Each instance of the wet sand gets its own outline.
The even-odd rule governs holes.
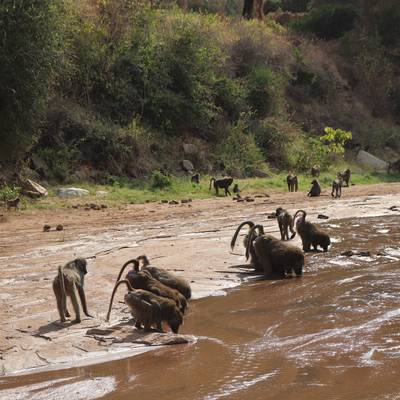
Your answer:
[[[130,318],[124,305],[116,304],[111,323],[104,322],[109,297],[118,271],[123,262],[140,254],[147,254],[155,265],[166,268],[189,279],[193,284],[194,299],[213,294],[223,294],[226,288],[235,286],[251,278],[247,269],[238,267],[244,263],[243,250],[239,244],[232,254],[229,250],[229,242],[236,225],[247,218],[264,224],[268,231],[278,236],[276,221],[267,219],[267,215],[281,205],[292,211],[302,207],[308,211],[310,220],[316,221],[316,215],[320,213],[330,216],[328,221],[317,220],[331,230],[335,239],[332,252],[308,256],[305,278],[273,282],[250,283],[260,292],[260,297],[253,299],[247,295],[248,286],[225,297],[200,300],[191,303],[182,332],[197,337],[202,335],[220,339],[215,331],[203,332],[193,321],[208,321],[194,317],[207,315],[207,307],[221,308],[220,314],[235,314],[235,303],[223,303],[239,295],[238,303],[246,305],[243,312],[249,322],[235,318],[239,327],[226,324],[221,317],[220,328],[234,336],[236,331],[256,330],[252,316],[265,312],[265,304],[273,305],[278,301],[268,297],[264,300],[265,290],[275,284],[286,297],[288,287],[295,295],[299,290],[313,305],[311,279],[314,273],[322,289],[329,277],[325,272],[336,268],[347,272],[353,260],[337,257],[339,249],[348,250],[354,243],[343,244],[343,234],[335,234],[335,229],[345,229],[349,223],[333,220],[352,217],[351,224],[360,226],[366,216],[384,216],[375,223],[383,223],[373,232],[357,233],[353,239],[352,230],[345,235],[361,244],[373,238],[388,238],[386,222],[397,223],[398,212],[390,211],[389,207],[400,203],[400,184],[350,187],[344,190],[344,195],[339,201],[323,195],[320,199],[306,199],[303,193],[270,193],[270,198],[258,197],[254,203],[237,203],[225,198],[193,202],[192,207],[148,204],[101,211],[84,212],[80,210],[43,211],[9,217],[8,221],[0,224],[0,313],[1,319],[0,366],[2,374],[34,372],[39,368],[62,368],[100,362],[113,357],[125,357],[135,352],[148,349],[140,341],[142,334],[131,329],[127,323]],[[87,294],[90,311],[97,316],[93,319],[85,319],[81,325],[53,324],[58,318],[51,288],[51,281],[58,265],[76,256],[88,257]],[[159,360],[166,354],[166,364],[168,358],[206,346],[223,355],[215,340],[197,340],[196,344],[175,346],[153,353],[148,353],[113,364],[112,370],[121,363],[132,365],[144,360],[151,365],[152,359]],[[66,231],[45,233],[41,232],[44,223],[63,223]],[[97,366],[78,369],[89,378],[110,367]],[[259,331],[269,329],[276,323],[273,312],[270,320],[260,319]],[[387,256],[388,265],[396,262],[398,237]],[[124,398],[106,375],[112,398]],[[76,381],[76,369],[50,373],[60,377],[72,376]],[[206,352],[197,362],[203,366],[210,362],[210,353]],[[15,385],[14,378],[7,378],[0,383],[0,388]],[[286,316],[290,304],[276,304],[279,311]],[[283,328],[288,336],[292,335],[294,327],[289,325]],[[319,309],[312,318],[321,319],[324,314]],[[25,378],[22,385],[37,381],[38,374],[35,379]],[[274,375],[268,370],[264,379],[269,381]],[[357,281],[351,274],[342,278]],[[309,335],[322,331],[317,326]],[[109,335],[103,335],[107,329],[113,330]],[[350,309],[354,297],[349,296]],[[265,380],[257,373],[255,379]],[[65,385],[60,381],[57,385],[61,388]],[[203,382],[207,390],[211,390],[208,384]]]

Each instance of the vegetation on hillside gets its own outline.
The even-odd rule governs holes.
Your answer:
[[[353,132],[346,145],[350,150],[358,145],[381,156],[387,146],[393,151],[400,151],[400,87],[396,77],[399,72],[400,14],[395,1],[315,1],[273,0],[265,2],[266,18],[262,21],[240,19],[242,0],[201,0],[148,2],[144,0],[43,0],[39,2],[6,0],[0,3],[0,157],[4,172],[8,167],[39,180],[57,183],[89,180],[108,183],[122,176],[137,178],[153,176],[161,185],[166,183],[153,172],[161,169],[165,175],[179,171],[181,159],[189,159],[200,172],[247,177],[272,168],[302,172],[317,162],[326,167],[342,158],[341,152],[326,143],[329,132]],[[183,144],[193,144],[191,152],[184,150]]]

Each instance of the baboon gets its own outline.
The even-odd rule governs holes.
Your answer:
[[[311,176],[314,177],[319,177],[320,173],[320,166],[316,164],[311,167]]]
[[[263,225],[256,225],[250,229],[249,239],[246,251],[246,257],[248,257],[251,243],[259,261],[262,265],[265,276],[277,275],[281,277],[284,277],[293,270],[297,276],[301,276],[304,263],[304,255],[302,251],[295,246],[286,243],[270,235],[264,235]],[[253,241],[253,236],[256,229],[260,230],[258,235]]]
[[[348,188],[351,175],[351,170],[349,169],[347,169],[343,172],[341,172],[337,175],[340,175],[345,183],[346,183],[346,188],[347,186]]]
[[[16,210],[18,209],[20,201],[20,198],[18,197],[14,198],[16,199],[9,200],[5,200],[6,206],[7,211],[8,211],[12,208],[14,208]]]
[[[299,234],[301,238],[304,251],[309,252],[311,244],[316,252],[318,246],[322,247],[325,253],[328,251],[328,248],[331,243],[329,235],[323,230],[316,225],[310,222],[306,221],[306,212],[303,210],[298,210],[294,216],[294,220],[296,220],[297,214],[303,214],[296,222],[296,230]]]
[[[180,310],[184,313],[187,307],[187,302],[185,297],[180,292],[165,285],[156,279],[152,277],[149,271],[143,270],[139,272],[139,261],[136,259],[132,259],[125,263],[121,269],[119,273],[117,281],[119,280],[126,266],[132,263],[133,267],[131,271],[129,271],[125,278],[129,281],[130,285],[135,289],[141,289],[149,291],[157,295],[169,298],[175,301]]]
[[[343,179],[341,174],[339,173],[337,177],[332,183],[332,189],[331,196],[333,197],[340,198],[341,196],[341,190],[343,183]]]
[[[192,175],[191,179],[191,183],[194,183],[199,184],[200,182],[200,177],[199,173],[195,173],[197,174]]]
[[[136,258],[138,261],[142,261],[141,269],[149,272],[152,276],[163,284],[171,288],[176,290],[180,293],[187,299],[191,299],[191,288],[189,282],[185,279],[177,276],[165,270],[151,265],[148,259],[145,255],[142,255]]]
[[[233,191],[237,196],[238,197],[240,198],[241,197],[240,194],[241,190],[239,189],[238,184],[235,184],[233,188]]]
[[[209,190],[211,190],[212,182],[213,180],[213,186],[216,192],[217,197],[219,194],[219,189],[224,189],[225,191],[225,196],[229,195],[227,194],[231,195],[230,190],[229,192],[229,187],[233,182],[233,178],[229,177],[224,178],[219,179],[211,178],[210,181],[210,185]]]
[[[321,192],[321,187],[317,179],[314,179],[311,183],[312,186],[307,196],[311,197],[315,197],[320,196]]]
[[[242,227],[246,225],[250,226],[249,227],[249,231],[245,236],[243,240],[243,244],[245,249],[247,249],[249,237],[250,230],[255,226],[254,222],[250,221],[244,221],[238,226],[231,240],[231,250],[233,250],[239,233]],[[254,251],[253,246],[249,246],[250,259],[250,263],[254,268],[256,272],[263,272],[263,268],[261,263],[258,260],[257,256]],[[255,235],[253,239],[254,240],[255,239]]]
[[[288,189],[289,192],[297,192],[298,190],[298,179],[296,175],[289,174],[287,177],[287,181]]]
[[[155,326],[157,331],[163,332],[161,322],[162,321],[161,314],[161,308],[156,299],[149,296],[143,296],[142,291],[133,289],[127,279],[117,281],[113,290],[106,319],[108,322],[110,317],[113,301],[116,291],[120,284],[126,284],[128,292],[124,297],[124,302],[128,305],[135,320],[135,327],[140,330],[143,326],[145,331],[150,331],[153,325]]]
[[[276,209],[276,216],[281,235],[281,239],[284,240],[289,240],[289,230],[290,230],[292,234],[290,238],[291,239],[293,239],[296,235],[296,233],[293,228],[293,222],[294,222],[293,218],[289,212],[281,207],[280,207]]]
[[[87,263],[85,259],[81,258],[78,258],[62,266],[58,266],[58,274],[53,281],[53,290],[56,298],[58,311],[59,313],[61,322],[65,322],[70,315],[67,309],[66,302],[66,297],[69,296],[73,306],[75,314],[75,319],[73,323],[81,323],[80,311],[76,293],[78,291],[84,314],[89,317],[93,317],[88,312],[84,288],[84,277],[87,273]]]

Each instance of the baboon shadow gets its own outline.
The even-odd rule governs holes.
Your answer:
[[[251,265],[247,264],[240,264],[238,265],[232,265],[227,268],[245,268],[251,270],[248,272],[239,272],[233,271],[229,273],[236,273],[239,278],[243,280],[247,277],[249,276],[253,276],[255,278],[251,281],[270,281],[283,280],[302,277],[291,274],[289,274],[285,276],[280,275],[280,274],[265,275],[261,272],[259,272],[255,271]],[[323,252],[319,250],[318,250],[318,252]]]
[[[78,325],[79,324],[72,323],[69,321],[63,323],[59,321],[54,321],[39,327],[36,331],[37,334],[43,335],[52,332],[56,332],[65,329],[74,325]]]

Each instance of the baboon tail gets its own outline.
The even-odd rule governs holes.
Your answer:
[[[128,261],[127,261],[122,267],[117,278],[116,282],[120,281],[120,279],[125,269],[128,265],[132,263],[134,265],[134,269],[137,273],[139,270],[139,263],[138,259],[132,259]]]
[[[107,323],[108,322],[110,317],[113,301],[116,291],[119,285],[122,283],[126,284],[127,286],[128,291],[132,291],[133,290],[128,280],[124,279],[125,280],[120,280],[115,284],[110,301],[110,302],[106,319]]]
[[[211,178],[210,181],[209,191],[210,189],[211,191],[212,183],[210,182],[214,181],[215,183],[215,178]]]
[[[253,237],[257,235],[256,234],[255,232],[258,228],[258,232],[257,236],[260,236],[264,234],[264,229],[262,225],[256,224],[258,225],[254,225],[250,230],[248,236],[248,240],[246,248],[246,260],[250,259],[249,258],[250,252],[250,248],[252,245],[253,241]]]
[[[61,290],[62,294],[63,304],[65,304],[66,293],[65,286],[63,270],[64,267],[61,264],[58,268],[58,275],[60,282]]]
[[[239,233],[242,227],[246,225],[248,225],[250,229],[249,230],[255,225],[253,221],[248,220],[241,223],[237,228],[232,238],[231,243],[231,249],[232,251],[234,247]]]

